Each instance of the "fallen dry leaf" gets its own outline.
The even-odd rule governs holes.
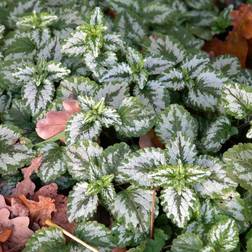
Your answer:
[[[39,195],[40,196],[48,197],[53,199],[58,196],[57,190],[58,192],[58,187],[56,183],[51,183],[42,187],[34,194],[33,199],[37,201],[39,199]]]
[[[144,135],[139,138],[139,144],[140,148],[153,147],[157,147],[164,148],[164,146],[160,141],[158,137],[156,135],[154,131],[155,130],[151,130],[146,134]]]
[[[28,208],[31,219],[35,222],[39,223],[41,226],[44,225],[45,220],[47,219],[51,219],[51,217],[52,213],[56,211],[54,200],[48,197],[40,196],[38,196],[38,201],[29,200],[23,195],[18,196],[18,197],[24,205]]]
[[[246,39],[251,39],[252,37],[252,5],[250,4],[241,4],[238,9],[232,11],[230,14],[232,20],[233,30],[240,34],[240,35]]]
[[[3,243],[7,241],[11,235],[12,233],[12,228],[8,228],[6,227],[4,228],[2,229],[4,230],[0,230],[0,243]]]
[[[112,249],[112,252],[125,252],[128,250],[125,248],[116,248]]]
[[[0,221],[0,225],[5,228],[10,228],[12,229],[12,233],[8,240],[5,242],[4,247],[4,251],[7,251],[6,247],[7,248],[9,249],[14,248],[20,248],[24,246],[26,242],[30,237],[33,233],[34,232],[28,228],[30,221],[28,217],[18,217],[11,219],[9,219],[10,215],[10,211],[6,208],[2,208],[1,210],[0,208],[0,217],[1,215]]]
[[[72,115],[72,114],[80,111],[79,105],[78,101],[71,99],[70,99],[63,101],[63,103],[64,111],[51,111],[47,113],[45,118],[38,121],[36,125],[36,131],[39,137],[43,139],[48,139],[56,135],[65,130],[65,129],[67,122]]]
[[[17,183],[16,188],[13,189],[12,194],[15,195],[23,195],[27,196],[28,194],[33,196],[36,185],[35,187],[35,185],[30,178],[33,172],[37,172],[41,164],[42,160],[42,156],[36,157],[38,158],[33,159],[30,166],[26,168],[23,168],[22,171],[24,177],[23,181]]]
[[[248,51],[248,43],[246,39],[240,36],[237,32],[233,31],[228,34],[228,35],[225,41],[223,41],[217,38],[213,38],[211,41],[206,42],[203,49],[213,56],[217,56],[221,55],[226,54],[232,55],[238,57],[240,61],[242,67],[245,67]]]

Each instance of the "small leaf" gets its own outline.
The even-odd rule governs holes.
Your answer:
[[[239,242],[239,233],[238,228],[235,222],[235,221],[230,218],[224,218],[220,220],[215,224],[213,226],[210,230],[208,234],[208,240],[211,245],[218,251],[232,251],[235,249]]]
[[[24,250],[22,251],[27,252],[39,252],[37,251],[46,252],[52,252],[50,251],[61,249],[59,250],[64,251],[63,247],[65,246],[65,239],[63,234],[61,230],[57,228],[51,227],[49,228],[43,228],[38,230],[28,241]]]
[[[75,185],[69,195],[68,200],[68,213],[69,221],[71,222],[75,220],[86,220],[91,217],[95,212],[97,208],[98,202],[98,198],[96,194],[92,195],[88,194],[88,183],[84,182],[80,182]]]
[[[160,113],[159,118],[155,127],[155,131],[162,141],[165,143],[170,140],[177,136],[178,132],[183,132],[185,136],[192,139],[193,140],[196,138],[197,134],[197,122],[183,106],[176,104],[172,104],[163,111]]]
[[[202,251],[203,247],[203,243],[200,238],[197,234],[189,233],[185,233],[180,235],[175,239],[174,239],[172,243],[171,252],[197,252]]]
[[[161,203],[163,209],[169,219],[179,227],[181,228],[185,227],[185,226],[190,219],[193,213],[197,211],[198,205],[198,200],[195,193],[190,189],[189,188],[185,188],[180,191],[178,191],[172,187],[167,187],[161,191],[161,197],[160,195]]]

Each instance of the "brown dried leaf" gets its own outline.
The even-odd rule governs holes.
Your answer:
[[[3,243],[7,241],[11,235],[12,233],[12,228],[8,228],[6,227],[1,231],[0,232],[0,243]]]
[[[164,146],[160,141],[158,137],[156,135],[154,131],[155,130],[150,130],[148,133],[143,136],[142,135],[139,139],[139,144],[140,148],[153,147],[157,147],[164,148]]]

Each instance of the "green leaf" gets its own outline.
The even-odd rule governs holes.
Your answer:
[[[229,149],[224,153],[223,158],[226,163],[228,167],[228,172],[231,177],[238,183],[243,187],[248,190],[252,190],[252,146],[251,142],[246,144],[240,144],[236,145]]]
[[[125,181],[129,180],[133,182],[142,186],[151,186],[151,182],[149,177],[148,176],[148,172],[153,170],[153,168],[161,166],[166,164],[166,158],[164,153],[161,149],[153,148],[145,148],[140,150],[139,150],[128,155],[122,163],[118,168],[119,174],[122,174],[124,178],[125,176]]]
[[[150,220],[150,211],[152,203],[152,196],[153,192],[149,190],[144,190],[131,186],[126,189],[126,190],[119,192],[116,196],[115,200],[111,206],[111,212],[120,223],[122,221],[127,228],[139,229],[144,232],[148,232],[149,228]]]
[[[85,182],[78,182],[73,188],[68,197],[68,218],[70,222],[74,221],[75,220],[88,220],[95,212],[97,208],[98,202],[98,196],[95,194],[88,194],[88,192],[89,184]]]
[[[173,223],[177,225],[178,227],[183,228],[191,218],[193,213],[197,212],[199,203],[195,193],[191,189],[187,188],[182,189],[178,191],[172,187],[167,187],[161,191],[161,195],[160,198],[163,209],[169,219],[171,219]]]
[[[104,225],[99,223],[95,221],[89,221],[87,222],[82,222],[78,223],[76,228],[75,231],[75,235],[82,240],[94,246],[95,246],[103,248],[112,248],[117,246],[112,242],[113,238],[111,231],[111,230]]]
[[[227,251],[232,251],[235,249],[239,242],[239,233],[238,228],[234,220],[232,220],[232,219],[227,217],[220,220],[215,224],[212,227],[209,231],[208,236],[208,240],[211,245],[218,251],[229,252]]]
[[[122,123],[121,125],[115,125],[115,129],[122,135],[128,137],[137,137],[146,134],[152,127],[153,126],[155,117],[153,109],[149,106],[144,105],[137,97],[128,97],[130,98],[125,98],[122,103],[118,109],[118,113],[120,116]]]
[[[9,174],[13,174],[17,173],[17,170],[25,165],[28,165],[32,157],[32,151],[30,143],[31,142],[27,139],[22,137],[19,129],[13,126],[8,126],[3,124],[1,125],[0,126],[0,174],[6,175]]]
[[[232,84],[226,84],[223,88],[221,99],[221,104],[224,108],[226,112],[230,115],[234,116],[237,119],[241,119],[245,118],[250,115],[251,115],[252,111],[252,87],[242,84],[230,83]]]
[[[223,144],[233,135],[234,135],[238,134],[238,130],[236,127],[232,127],[231,121],[226,117],[224,116],[220,116],[206,128],[201,139],[201,143],[203,151],[212,152],[216,153],[217,152],[221,149],[222,145]]]
[[[204,155],[200,156],[196,159],[195,163],[203,167],[207,168],[208,172],[210,172],[210,176],[203,181],[200,182],[195,185],[195,190],[199,192],[203,197],[207,196],[213,198],[218,197],[224,194],[224,192],[231,189],[235,189],[237,185],[233,180],[228,177],[225,165],[219,159],[209,156],[202,156]]]
[[[165,153],[167,154],[168,158],[170,164],[175,165],[179,163],[179,162],[192,164],[195,161],[197,154],[196,146],[193,143],[191,139],[185,136],[184,137],[184,132],[177,132],[177,133],[176,137],[168,141],[166,145]]]
[[[65,147],[59,146],[58,144],[54,143],[50,143],[46,144],[38,150],[39,152],[42,156],[42,162],[39,170],[38,175],[43,182],[46,183],[53,181],[58,178],[63,174],[65,173],[67,168],[66,166]]]
[[[93,159],[100,157],[102,154],[103,149],[96,143],[91,141],[86,140],[80,141],[79,141],[75,144],[67,146],[66,153],[67,159],[66,157],[68,171],[72,176],[75,180],[79,181],[88,180],[90,175],[89,172],[90,174],[89,166],[93,164],[92,163]]]
[[[175,239],[174,239],[172,243],[171,252],[197,252],[202,251],[203,247],[203,243],[199,236],[197,234],[191,233],[185,233],[180,235]]]
[[[252,137],[252,120],[250,123],[251,126],[246,135],[246,137],[251,139]]]
[[[65,238],[61,230],[57,228],[51,227],[47,228],[44,228],[40,229],[33,234],[31,238],[27,241],[26,245],[23,251],[26,252],[39,252],[37,251],[44,252],[50,252],[54,250],[57,251],[57,250],[64,251],[65,243]]]
[[[196,137],[198,128],[197,127],[197,122],[183,106],[176,104],[172,104],[163,111],[160,113],[159,118],[156,124],[155,129],[156,134],[158,135],[163,142],[164,143],[176,137],[178,133],[179,132],[183,132],[185,136],[192,139],[193,141]]]

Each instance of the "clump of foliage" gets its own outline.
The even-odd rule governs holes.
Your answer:
[[[236,33],[250,40],[249,28],[252,5],[242,5],[236,10],[227,1],[191,0],[164,1],[121,0],[91,1],[3,0],[0,4],[0,235],[0,251],[23,251],[27,252],[50,251],[118,251],[225,252],[252,251],[252,88],[252,75],[249,69],[245,69],[246,61],[233,52],[234,48],[229,37]],[[213,52],[218,44],[228,44],[227,51],[217,53],[219,57],[213,57]],[[210,39],[217,37],[204,47],[210,54],[201,50],[206,40]],[[233,30],[224,41],[220,42],[221,36],[226,36],[231,26]]]

